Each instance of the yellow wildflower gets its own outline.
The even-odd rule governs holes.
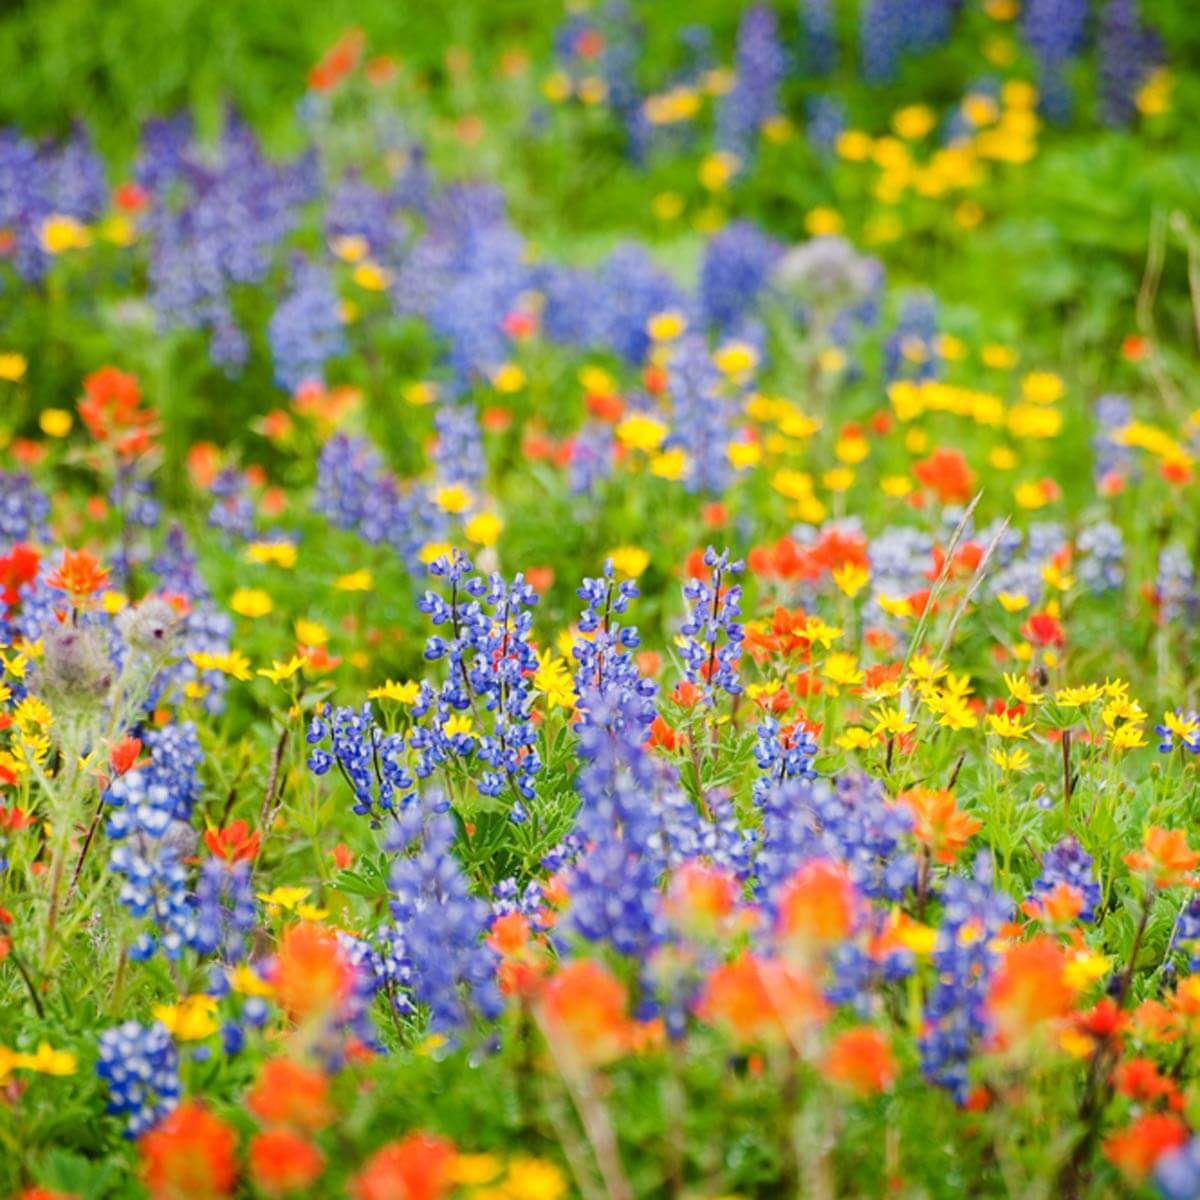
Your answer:
[[[399,682],[389,679],[382,685],[370,690],[368,694],[368,699],[382,699],[395,701],[407,705],[413,705],[420,696],[420,685],[414,681]]]
[[[628,448],[639,450],[648,453],[657,449],[667,437],[668,428],[664,423],[653,417],[643,413],[634,413],[622,420],[616,429],[617,438]]]
[[[269,594],[262,589],[248,588],[238,588],[233,594],[230,600],[230,607],[237,614],[248,618],[255,619],[269,614],[273,609],[273,602]]]
[[[232,650],[224,653],[194,652],[189,655],[190,662],[200,671],[215,671],[241,681],[246,681],[251,678],[250,661],[241,651]]]
[[[370,571],[365,569],[361,569],[341,576],[334,581],[334,587],[339,590],[348,592],[367,591],[373,589],[373,577]]]
[[[176,1040],[183,1041],[199,1040],[211,1036],[219,1028],[215,1015],[217,1007],[217,998],[206,994],[198,994],[183,998],[179,1003],[171,1005],[158,1005],[153,1008],[153,1014],[168,1030]]]

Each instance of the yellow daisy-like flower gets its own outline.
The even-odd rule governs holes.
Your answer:
[[[1065,395],[1066,388],[1062,378],[1055,373],[1047,371],[1035,371],[1025,375],[1021,382],[1021,391],[1022,399],[1031,404],[1054,404]]]
[[[930,660],[924,655],[915,655],[908,664],[908,677],[919,686],[931,685],[946,675],[947,669],[944,665]]]
[[[840,748],[846,750],[865,750],[875,743],[875,738],[871,732],[865,728],[857,726],[851,726],[835,739],[835,744]]]
[[[1029,597],[1022,593],[1004,592],[997,592],[996,598],[1006,612],[1013,613],[1019,612],[1026,608],[1030,603]]]
[[[687,319],[681,312],[671,310],[652,315],[647,322],[647,333],[654,342],[665,342],[673,340],[681,336],[687,330]]]
[[[811,643],[828,650],[834,641],[838,640],[843,634],[843,629],[828,625],[817,616],[809,616],[806,621],[803,636]]]
[[[200,671],[215,671],[240,681],[246,681],[251,678],[250,661],[241,651],[232,650],[225,653],[195,652],[189,655],[190,662]]]
[[[763,456],[763,449],[760,443],[754,442],[734,442],[727,445],[726,454],[732,466],[739,471],[751,468],[761,463]]]
[[[1004,681],[1011,697],[1019,703],[1030,706],[1040,705],[1045,699],[1044,694],[1035,692],[1029,682],[1024,676],[1008,673],[1003,674]]]
[[[523,369],[516,364],[508,363],[500,367],[492,377],[492,384],[496,391],[502,394],[514,394],[520,391],[526,384],[526,375]]]
[[[353,282],[359,287],[366,291],[375,292],[382,292],[389,286],[392,277],[390,272],[381,266],[369,260],[365,260],[356,266],[352,274]]]
[[[471,492],[464,486],[460,484],[453,484],[439,487],[435,494],[435,500],[439,508],[444,512],[455,515],[461,514],[469,508],[472,502]]]
[[[870,576],[869,569],[865,566],[856,563],[846,562],[832,571],[831,576],[835,584],[846,596],[853,598],[868,584]]]
[[[270,596],[264,589],[248,588],[238,588],[233,594],[230,600],[230,608],[239,615],[252,619],[260,618],[270,613],[274,606]]]
[[[368,699],[381,699],[394,701],[407,705],[413,705],[420,696],[420,685],[414,681],[399,682],[388,679],[384,684],[368,691]]]
[[[702,161],[699,168],[699,179],[705,190],[718,191],[724,188],[737,173],[741,165],[739,158],[730,152],[721,151],[707,155]]]
[[[407,403],[415,407],[421,407],[429,405],[435,402],[438,396],[438,389],[435,383],[427,381],[419,381],[407,385],[402,392],[403,397]]]
[[[360,570],[343,575],[336,579],[333,586],[338,590],[350,592],[372,591],[374,581],[371,572],[365,569]]]
[[[77,1069],[77,1058],[71,1051],[52,1048],[48,1042],[41,1041],[33,1053],[12,1052],[0,1046],[0,1081],[13,1068],[28,1070],[36,1073],[55,1076],[66,1076],[74,1074]]]
[[[891,120],[892,127],[900,137],[911,140],[924,137],[936,124],[936,115],[930,106],[919,104],[913,104],[900,109],[893,113]]]
[[[1030,765],[1030,758],[1028,753],[1024,748],[1017,747],[1010,750],[1005,750],[997,748],[990,751],[989,757],[993,763],[1006,773],[1018,773],[1027,770]]]
[[[463,735],[474,738],[473,722],[470,716],[462,714],[453,714],[446,722],[443,727],[444,734],[448,737]]]
[[[755,369],[759,361],[759,353],[751,344],[741,341],[731,341],[722,344],[713,355],[713,361],[719,371],[727,378],[735,381],[744,379]]]
[[[640,450],[647,453],[657,450],[667,436],[668,427],[658,419],[643,413],[634,413],[622,420],[616,428],[616,434],[621,443],[630,449]]]
[[[318,622],[305,618],[298,618],[293,627],[297,642],[301,645],[311,647],[323,646],[329,642],[329,634],[325,627]]]
[[[668,451],[654,456],[650,462],[650,471],[655,476],[672,482],[676,482],[683,478],[688,466],[688,458],[685,451],[680,447],[675,447]]]
[[[1077,708],[1087,706],[1099,700],[1104,694],[1104,690],[1098,683],[1059,689],[1055,694],[1055,702],[1061,706]]]
[[[39,427],[48,437],[59,438],[67,437],[73,426],[73,418],[71,413],[65,409],[55,408],[46,408],[39,414]]]
[[[539,665],[533,676],[533,687],[545,697],[549,705],[573,710],[576,700],[574,682],[564,660],[554,656],[553,652],[548,649],[537,656]]]
[[[865,672],[859,668],[856,656],[846,652],[841,652],[830,655],[822,666],[822,675],[836,684],[849,687],[861,685],[865,679]]]
[[[260,997],[268,997],[274,995],[274,989],[271,984],[261,978],[250,966],[243,964],[228,970],[227,977],[231,990],[240,995]]]
[[[23,355],[13,352],[0,353],[0,381],[16,383],[23,379],[27,370],[27,360]]]
[[[872,714],[875,723],[872,731],[878,736],[893,738],[916,731],[916,723],[912,721],[895,706],[875,709]]]
[[[255,542],[248,545],[245,550],[246,561],[259,565],[272,564],[288,570],[296,565],[298,554],[296,545],[288,541],[274,541],[272,542]]]
[[[988,343],[981,348],[980,355],[981,360],[986,367],[998,370],[1009,370],[1017,363],[1017,352],[1011,348],[997,343]]]
[[[299,886],[278,886],[269,892],[256,894],[259,900],[273,909],[291,910],[308,898],[311,888]]]
[[[504,1194],[512,1200],[559,1200],[567,1194],[567,1183],[560,1169],[553,1163],[545,1160],[532,1158],[518,1158],[510,1161],[504,1185]]]
[[[178,1041],[200,1040],[210,1036],[218,1030],[218,1022],[215,1015],[217,1007],[217,998],[203,993],[186,997],[176,1004],[155,1006],[152,1011],[154,1015]]]
[[[1023,723],[1019,716],[1005,712],[988,714],[987,721],[991,732],[1004,739],[1021,740],[1027,738],[1033,727],[1033,723]]]
[[[469,519],[463,527],[464,536],[473,543],[484,546],[491,546],[496,544],[503,529],[503,522],[499,516],[491,512],[482,512]]]
[[[87,228],[75,218],[61,214],[52,214],[43,221],[40,230],[40,240],[42,247],[48,254],[56,255],[69,250],[85,248],[91,244],[91,235]]]
[[[648,552],[640,547],[632,546],[620,546],[610,551],[607,556],[617,573],[631,579],[639,577],[648,567],[651,558]]]
[[[805,218],[805,228],[810,235],[815,237],[840,234],[844,228],[844,223],[839,213],[835,210],[826,206],[820,206],[809,211]]]
[[[448,1169],[448,1174],[451,1181],[461,1186],[477,1186],[489,1183],[498,1177],[503,1169],[500,1162],[491,1154],[460,1154],[455,1156]]]
[[[291,678],[299,672],[305,664],[306,660],[300,656],[294,656],[285,662],[275,661],[270,668],[261,668],[257,671],[257,675],[266,678],[274,683],[279,683]]]
[[[844,130],[836,139],[835,148],[839,157],[851,162],[866,162],[871,158],[874,142],[870,135],[858,130]]]

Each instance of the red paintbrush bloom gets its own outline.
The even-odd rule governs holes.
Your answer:
[[[17,543],[0,560],[0,598],[6,606],[12,607],[20,603],[20,589],[36,580],[40,564],[40,553],[25,543]]]
[[[1031,615],[1021,630],[1022,636],[1039,647],[1055,646],[1060,649],[1065,643],[1065,635],[1061,624],[1057,618],[1050,613],[1040,612]]]
[[[943,504],[960,504],[970,500],[975,482],[975,475],[968,465],[962,453],[957,450],[938,448],[929,457],[914,464],[914,474],[924,486],[934,492]]]
[[[231,1194],[236,1177],[236,1137],[231,1127],[196,1101],[186,1101],[140,1139],[142,1178],[153,1200],[216,1200]]]
[[[142,740],[132,736],[126,736],[111,749],[109,757],[109,765],[117,775],[123,775],[135,766],[143,746]]]
[[[287,1130],[274,1130],[257,1134],[249,1144],[249,1157],[250,1173],[256,1187],[264,1194],[271,1197],[281,1196],[311,1187],[324,1170],[325,1160],[320,1151],[307,1140]]]
[[[879,1030],[868,1026],[846,1029],[837,1035],[831,1044],[824,1063],[824,1075],[861,1096],[873,1095],[889,1089],[897,1077],[898,1069],[887,1037]]]
[[[333,1120],[334,1112],[328,1101],[329,1082],[325,1072],[307,1067],[288,1058],[273,1058],[263,1064],[258,1080],[246,1095],[247,1108],[261,1121],[275,1125],[281,1125],[306,1133],[314,1133],[326,1127]]]
[[[107,585],[109,572],[101,566],[99,560],[86,551],[75,551],[65,550],[60,564],[46,579],[48,586],[67,593],[75,607],[81,606]]]
[[[311,90],[320,92],[332,90],[355,70],[361,59],[366,43],[365,35],[361,29],[355,28],[345,31],[309,73],[308,83]]]
[[[1190,1135],[1187,1126],[1181,1118],[1173,1114],[1150,1113],[1141,1117],[1127,1129],[1110,1134],[1103,1143],[1103,1154],[1134,1182],[1140,1182],[1148,1177],[1163,1154],[1187,1143]]]
[[[260,834],[256,831],[252,831],[245,820],[237,819],[221,829],[209,828],[205,834],[205,843],[211,853],[217,858],[230,863],[253,860],[257,856],[260,846]]]
[[[389,1143],[376,1152],[349,1182],[349,1194],[352,1200],[438,1200],[453,1188],[450,1168],[456,1156],[454,1146],[444,1138],[415,1131],[400,1140]]]
[[[98,442],[113,444],[122,455],[131,456],[144,452],[149,446],[155,412],[151,409],[142,409],[140,386],[136,377],[111,366],[106,366],[84,378],[84,397],[76,403],[78,411],[91,436]]]

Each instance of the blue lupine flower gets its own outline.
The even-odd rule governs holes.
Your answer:
[[[571,443],[570,457],[567,468],[569,492],[576,496],[594,494],[599,484],[611,477],[614,463],[614,441],[611,426],[601,422],[589,421],[583,425]]]
[[[196,887],[196,935],[193,947],[201,954],[218,954],[224,962],[237,963],[246,957],[248,937],[256,924],[257,904],[251,880],[251,868],[248,862],[227,863],[217,858],[210,858],[201,867]]]
[[[938,374],[940,360],[936,348],[938,325],[936,300],[930,292],[913,292],[904,299],[895,325],[884,346],[884,361],[886,377],[891,380],[904,376],[922,380],[933,378]]]
[[[779,37],[778,20],[773,10],[765,4],[756,4],[746,9],[739,23],[734,65],[735,77],[733,86],[720,102],[716,117],[716,144],[720,150],[733,153],[743,165],[749,162],[754,152],[759,131],[764,122],[780,111],[779,89],[787,71],[788,59]]]
[[[603,315],[602,342],[626,361],[636,364],[643,362],[650,345],[647,323],[652,315],[669,311],[688,312],[685,297],[670,277],[657,266],[641,246],[627,243],[614,250],[600,269],[591,301]]]
[[[1021,29],[1038,65],[1037,82],[1042,112],[1053,122],[1065,122],[1070,116],[1072,101],[1065,74],[1066,65],[1083,49],[1089,12],[1088,0],[1029,0],[1022,6]]]
[[[486,475],[486,465],[478,417],[473,405],[444,400],[438,405],[434,418],[437,439],[430,456],[439,483],[446,484],[460,483],[472,490],[478,490]]]
[[[800,0],[799,13],[805,40],[804,64],[808,75],[822,76],[831,74],[838,66],[838,49],[835,12],[832,0]]]
[[[421,559],[421,550],[428,542],[444,539],[447,521],[424,487],[413,483],[404,488],[384,468],[378,452],[365,440],[338,434],[328,440],[318,459],[314,509],[339,529],[352,530],[370,545],[388,544],[399,554],[410,574],[422,577],[427,569]]]
[[[713,236],[708,243],[701,267],[698,298],[703,325],[727,333],[755,303],[759,294],[766,284],[779,254],[779,245],[750,222],[734,221]]]
[[[866,897],[898,901],[917,883],[917,861],[908,844],[913,815],[905,806],[890,804],[881,784],[863,773],[847,773],[833,781],[802,776],[785,780],[755,795],[763,815],[759,847],[753,865],[758,894],[772,905],[779,889],[802,863],[818,857],[845,864],[858,891]]]
[[[1078,570],[1080,581],[1094,594],[1098,595],[1119,590],[1124,582],[1124,564],[1126,548],[1122,533],[1118,527],[1107,521],[1098,521],[1082,529],[1076,540],[1076,547],[1080,555]]]
[[[756,801],[763,803],[770,791],[790,779],[813,779],[816,774],[813,763],[819,747],[810,732],[799,724],[785,734],[775,719],[766,716],[757,727],[754,748],[755,759],[762,774],[754,781],[753,790]]]
[[[687,334],[674,346],[668,365],[668,385],[673,407],[674,429],[664,444],[666,448],[680,447],[686,451],[688,465],[684,483],[689,491],[721,495],[726,488],[731,472],[727,449],[732,433],[734,414],[731,400],[711,359],[704,339],[696,334]]]
[[[1163,1200],[1194,1200],[1200,1193],[1200,1137],[1193,1137],[1183,1146],[1168,1150],[1158,1158],[1154,1168],[1153,1178]]]
[[[1156,586],[1160,616],[1168,624],[1194,614],[1197,604],[1195,568],[1185,547],[1178,543],[1171,543],[1164,547],[1159,553]]]
[[[639,726],[646,728],[656,716],[654,702],[657,686],[653,680],[643,677],[634,660],[633,653],[641,643],[637,627],[619,622],[640,591],[632,579],[617,583],[612,562],[606,561],[603,577],[585,578],[575,594],[587,603],[578,620],[579,635],[573,643],[571,653],[576,662],[575,685],[577,695],[601,694],[617,701],[621,712],[636,711]],[[582,703],[579,708],[581,720],[586,723],[592,716]]]
[[[1141,23],[1136,0],[1108,0],[1100,18],[1097,45],[1099,77],[1101,95],[1100,112],[1106,124],[1116,127],[1127,126],[1135,119],[1137,111],[1137,94],[1163,56],[1160,38]]]
[[[354,793],[355,801],[353,811],[358,814],[378,816],[404,806],[412,799],[415,782],[406,766],[406,741],[401,733],[384,733],[375,720],[369,702],[365,702],[360,710],[341,705],[329,713],[312,717],[305,739],[313,748],[306,764],[315,775],[323,776],[335,765]]]
[[[11,544],[19,542],[45,542],[50,538],[47,523],[51,508],[49,498],[33,484],[29,475],[23,472],[15,473],[0,471],[0,552],[6,551]]]
[[[1095,920],[1095,911],[1101,897],[1100,888],[1093,875],[1093,860],[1074,838],[1066,837],[1048,850],[1042,859],[1042,871],[1032,886],[1032,898],[1036,901],[1043,900],[1053,894],[1060,884],[1065,884],[1079,893],[1084,903],[1078,916],[1081,921],[1089,922]]]
[[[960,5],[960,0],[871,0],[860,11],[860,40],[863,76],[870,83],[888,82],[894,77],[902,60],[909,55],[930,49],[945,41],[951,32],[954,18]]]
[[[345,342],[338,296],[329,270],[298,256],[292,266],[292,288],[273,313],[268,326],[268,337],[274,362],[275,380],[291,393],[305,382],[315,380],[323,382],[326,362],[344,352]]]
[[[839,97],[824,95],[817,95],[808,99],[806,106],[807,125],[806,132],[809,143],[827,156],[835,150],[839,136],[848,126],[848,114],[844,103]]]
[[[421,756],[415,771],[423,779],[449,758],[473,756],[490,768],[475,781],[481,794],[494,799],[509,788],[515,791],[512,819],[524,820],[523,801],[534,797],[533,782],[542,765],[537,750],[537,736],[532,721],[532,677],[539,663],[529,639],[536,594],[519,573],[510,584],[496,573],[485,579],[469,575],[471,562],[457,552],[430,565],[430,574],[449,583],[449,600],[430,589],[417,604],[436,627],[448,626],[448,637],[437,633],[426,640],[426,661],[447,660],[447,679],[436,692],[426,683],[412,714],[419,719],[431,717],[410,734],[409,745]],[[490,727],[452,734],[445,732],[451,717],[469,708],[491,714]]]
[[[97,1073],[106,1083],[109,1096],[107,1110],[110,1114],[127,1116],[125,1137],[136,1138],[151,1128],[178,1105],[181,1091],[178,1069],[178,1054],[168,1030],[159,1021],[145,1027],[132,1020],[104,1031],[99,1038]]]
[[[691,579],[682,590],[689,607],[689,615],[680,630],[685,640],[682,651],[688,679],[699,686],[708,704],[713,704],[719,690],[735,696],[742,690],[737,674],[737,664],[741,657],[744,629],[737,619],[740,615],[741,586],[728,583],[728,577],[741,574],[744,564],[740,561],[731,561],[727,550],[718,554],[710,545],[704,555],[703,562],[711,573],[711,583],[703,579]]]
[[[455,827],[451,817],[435,805],[414,804],[402,813],[389,833],[388,848],[397,853],[389,880],[393,896],[391,911],[397,925],[390,954],[402,962],[402,975],[414,1001],[429,1008],[431,1030],[448,1035],[466,1027],[472,1012],[489,1019],[497,1016],[503,1004],[495,981],[497,954],[483,941],[491,916],[488,904],[470,893],[466,877],[452,851]]]
[[[926,1000],[920,1047],[922,1071],[928,1079],[948,1089],[960,1104],[965,1102],[968,1092],[967,1064],[972,1051],[987,1031],[986,997],[999,957],[994,945],[1000,928],[1012,918],[1012,900],[994,888],[993,862],[987,852],[979,853],[972,878],[950,875],[942,889],[943,914],[931,960],[937,979]]]

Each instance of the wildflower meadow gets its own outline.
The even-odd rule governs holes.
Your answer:
[[[465,0],[447,5],[45,1],[0,11],[0,1199],[684,1200],[1200,1197],[1200,90],[1200,16],[1191,0]]]

